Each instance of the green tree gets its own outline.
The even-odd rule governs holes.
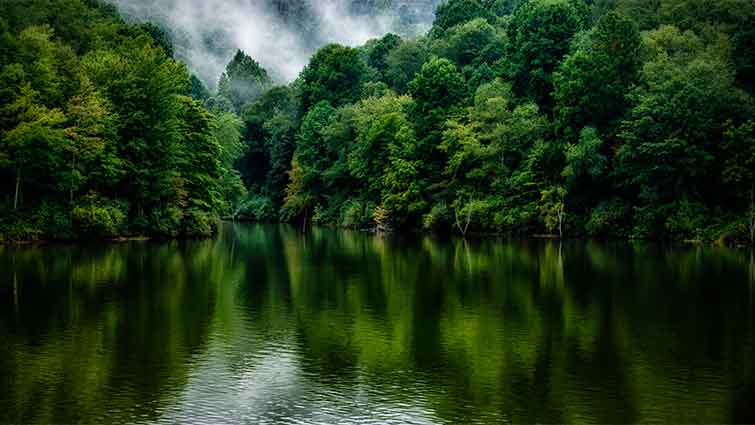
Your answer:
[[[218,94],[230,100],[234,106],[235,110],[239,111],[246,105],[259,98],[263,92],[272,86],[272,81],[266,70],[260,66],[257,62],[239,49],[227,66],[225,72],[221,75],[218,87]]]
[[[13,194],[13,209],[18,210],[25,172],[29,168],[36,169],[54,168],[58,161],[57,153],[65,143],[65,135],[64,126],[66,119],[65,115],[58,109],[49,109],[35,102],[38,95],[29,85],[25,85],[14,102],[4,108],[3,113],[9,113],[14,115],[17,121],[11,129],[3,134],[2,141],[3,145],[0,151],[4,152],[8,164],[14,171],[15,177]]]
[[[424,41],[420,39],[415,41],[405,41],[397,47],[389,52],[386,59],[385,81],[398,93],[405,93],[409,84],[415,77],[422,67],[429,59],[429,53]]]
[[[390,33],[377,40],[371,47],[368,54],[367,63],[369,66],[375,69],[383,75],[388,67],[387,60],[388,54],[402,43],[402,39],[397,35]]]
[[[464,99],[465,91],[465,81],[455,64],[445,58],[434,58],[422,66],[420,71],[409,85],[409,93],[415,101],[415,118],[422,132],[426,133],[443,122],[450,109],[455,106]]]
[[[468,218],[471,226],[483,230],[511,230],[526,224],[535,216],[537,203],[540,199],[539,185],[544,181],[547,165],[541,163],[545,145],[543,141],[547,128],[547,121],[542,117],[536,104],[532,102],[517,106],[510,84],[497,80],[491,83],[483,85],[477,90],[474,107],[468,109],[467,114],[459,119],[449,119],[440,147],[449,155],[445,171],[451,180],[454,194],[452,205],[457,215]]]
[[[439,37],[443,36],[444,31],[455,26],[478,18],[491,19],[491,15],[488,9],[478,0],[450,0],[440,4],[436,10],[436,15],[431,32],[431,37]]]
[[[567,56],[553,76],[555,89],[554,98],[557,121],[562,128],[571,128],[574,133],[586,125],[594,125],[601,129],[621,116],[626,107],[626,95],[636,79],[640,64],[640,36],[635,24],[631,20],[612,12],[603,16],[593,28],[577,40],[573,48],[573,52]]]
[[[637,220],[645,223],[637,229],[637,236],[657,236],[664,211],[674,200],[685,198],[693,200],[718,198],[720,182],[716,177],[720,166],[716,159],[726,119],[743,109],[741,95],[734,87],[734,72],[727,58],[726,44],[707,47],[691,32],[683,33],[673,27],[663,27],[647,34],[644,42],[652,58],[643,66],[641,83],[630,92],[631,109],[621,126],[620,139],[624,142],[617,153],[617,172],[623,183],[633,189],[641,202]]]
[[[383,174],[383,182],[382,205],[393,224],[401,225],[409,223],[415,225],[419,215],[426,209],[426,202],[423,196],[420,181],[420,175],[422,168],[422,161],[418,158],[416,150],[416,139],[411,126],[403,126],[397,131],[394,142],[389,147],[388,161]]]
[[[481,17],[454,27],[448,30],[444,38],[435,41],[434,48],[442,56],[449,58],[462,67],[469,65],[477,66],[483,63],[493,64],[503,56],[506,44],[505,33],[498,30]]]
[[[327,141],[327,129],[333,123],[336,116],[336,109],[325,100],[316,105],[304,116],[298,133],[296,137],[296,149],[294,155],[294,159],[300,168],[301,176],[301,183],[296,185],[299,187],[298,193],[307,193],[306,199],[312,199],[319,203],[324,201],[325,189],[324,174],[336,159]]]
[[[348,168],[352,176],[361,181],[365,188],[368,199],[379,199],[383,185],[382,178],[383,171],[386,166],[392,145],[396,143],[400,132],[405,132],[411,125],[406,115],[406,111],[411,101],[409,97],[405,96],[398,97],[392,94],[381,97],[364,99],[356,108],[354,112],[354,125],[356,132],[356,141],[348,153]]]
[[[359,98],[367,73],[367,67],[358,50],[353,48],[341,46],[336,44],[330,44],[317,51],[301,74],[302,83],[301,87],[302,107],[305,112],[322,101],[326,101],[335,107],[354,102]]]
[[[723,174],[724,182],[732,188],[736,199],[743,200],[749,204],[748,221],[750,242],[755,244],[755,121],[751,120],[738,126],[729,121],[726,125],[723,144],[725,159]]]
[[[147,22],[140,25],[139,28],[150,36],[153,40],[156,46],[162,48],[166,55],[170,57],[174,57],[175,49],[171,37],[167,31],[162,27],[151,22]]]
[[[76,191],[91,182],[96,186],[101,185],[108,187],[116,182],[123,174],[123,163],[116,155],[114,144],[117,117],[111,111],[111,105],[85,76],[82,81],[79,94],[69,100],[67,108],[67,117],[69,122],[66,132],[68,142],[64,148],[68,155],[69,173],[68,181],[64,182],[60,186],[69,188],[69,200],[73,203]]]
[[[553,90],[552,75],[564,56],[569,50],[570,41],[574,35],[585,27],[588,11],[582,0],[531,0],[516,10],[508,27],[508,51],[509,73],[514,84],[515,91],[518,95],[531,97],[542,107],[549,107],[551,102],[551,94]]]

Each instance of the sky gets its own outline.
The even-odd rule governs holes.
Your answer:
[[[264,66],[277,82],[287,82],[296,78],[316,48],[330,42],[354,46],[390,32],[407,32],[406,26],[400,26],[396,5],[380,13],[367,14],[355,11],[354,2],[370,3],[377,0],[112,0],[127,17],[138,21],[151,20],[169,28],[174,39],[177,56],[187,62],[192,71],[210,87],[214,88],[222,71],[237,49],[241,49]],[[416,23],[408,30],[416,34],[423,31],[431,23],[434,0],[399,0],[400,4],[406,2],[417,17]],[[280,4],[288,5],[289,11],[302,10],[303,19],[287,18],[288,14],[280,12]]]

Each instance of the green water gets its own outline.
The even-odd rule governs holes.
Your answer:
[[[226,225],[216,240],[0,248],[0,423],[613,423],[646,422],[699,423],[755,422],[755,359],[753,349],[755,322],[755,261],[750,251],[626,244],[438,240],[427,237],[399,238],[317,228],[305,235],[285,226]]]

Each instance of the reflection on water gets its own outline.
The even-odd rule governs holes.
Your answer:
[[[0,423],[128,422],[133,423],[499,423],[754,422],[755,375],[753,357],[755,262],[750,252],[718,249],[587,243],[476,241],[392,238],[318,228],[305,235],[286,226],[226,225],[217,240],[184,242],[136,242],[104,246],[0,247],[0,419]]]

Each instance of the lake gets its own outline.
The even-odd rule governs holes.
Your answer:
[[[315,228],[305,234],[289,226],[225,224],[216,239],[199,241],[139,242],[0,248],[0,423],[325,423],[614,423],[647,422],[698,423],[755,422],[755,260],[750,250],[619,243],[440,239],[425,236],[397,237]]]

